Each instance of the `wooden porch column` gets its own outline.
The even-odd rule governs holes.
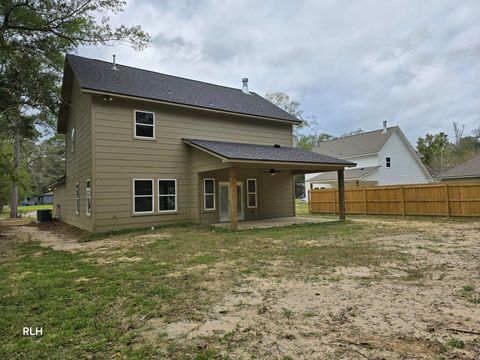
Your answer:
[[[229,186],[230,189],[229,194],[229,199],[230,221],[230,230],[238,230],[237,197],[237,167],[229,167]]]
[[[338,191],[339,211],[339,220],[343,221],[344,219],[345,221],[345,193],[344,174],[344,170],[342,169],[343,170],[338,170]]]

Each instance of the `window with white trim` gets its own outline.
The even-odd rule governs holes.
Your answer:
[[[133,212],[136,214],[149,213],[153,213],[154,191],[154,179],[133,179]]]
[[[78,215],[80,214],[80,187],[79,183],[76,183],[75,186],[75,214]]]
[[[256,208],[257,206],[257,180],[255,179],[247,179],[247,207],[250,208]]]
[[[158,179],[158,212],[172,212],[177,210],[177,183],[176,179]]]
[[[390,157],[386,157],[386,167],[391,167],[391,159]]]
[[[155,116],[153,112],[134,110],[134,119],[135,123],[134,134],[136,138],[153,139],[155,138]]]
[[[89,216],[91,215],[91,180],[89,179],[87,180],[86,181],[86,186],[85,190],[86,194],[86,215]]]
[[[71,148],[71,152],[74,153],[75,149],[75,128],[72,128],[71,131],[70,136]]]
[[[215,210],[215,179],[206,179],[208,178],[204,179],[204,210]]]

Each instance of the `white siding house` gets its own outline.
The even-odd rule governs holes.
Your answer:
[[[419,158],[416,152],[398,126],[387,128],[384,122],[384,128],[360,134],[328,141],[322,143],[313,151],[347,160],[356,163],[356,167],[345,171],[346,188],[372,186],[425,183],[432,182],[432,177]],[[337,175],[333,173],[318,173],[305,175],[306,189],[317,188],[332,188],[337,186]]]

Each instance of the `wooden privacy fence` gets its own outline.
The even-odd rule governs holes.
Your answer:
[[[345,189],[346,214],[361,214],[406,215],[451,216],[480,216],[480,182],[474,183],[436,183],[432,184],[387,186],[349,189]],[[309,211],[313,213],[339,213],[338,189],[314,189],[309,191]]]

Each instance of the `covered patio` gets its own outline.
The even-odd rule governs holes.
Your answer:
[[[345,220],[344,169],[356,165],[351,162],[296,148],[277,145],[263,145],[192,139],[183,139],[183,142],[191,147],[192,154],[192,181],[197,190],[194,218],[203,223],[215,224],[220,222],[227,223],[230,229],[237,230],[242,219],[243,228],[254,225],[256,221],[265,221],[265,227],[268,219],[279,218],[284,220],[269,220],[273,227],[275,223],[303,223],[308,220],[295,217],[294,175],[319,172],[336,171],[338,178],[339,198],[339,220]]]

